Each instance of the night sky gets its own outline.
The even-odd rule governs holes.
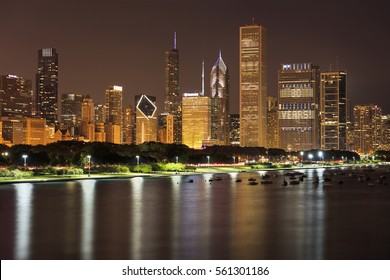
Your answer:
[[[337,68],[348,71],[348,94],[353,105],[372,103],[381,105],[384,113],[390,114],[389,87],[390,44],[389,35],[390,17],[383,1],[316,1],[283,0],[265,1],[214,0],[210,1],[127,1],[123,0],[91,1],[1,0],[0,5],[0,74],[14,74],[35,81],[38,49],[52,47],[59,51],[59,93],[78,92],[91,95],[95,102],[103,102],[105,89],[111,84],[124,85],[124,105],[134,105],[134,95],[139,94],[156,95],[160,110],[164,100],[164,52],[173,48],[173,32],[177,32],[180,61],[180,93],[201,89],[201,61],[205,59],[206,85],[206,94],[209,94],[209,73],[218,56],[219,48],[225,62],[229,68],[231,80],[231,113],[238,113],[239,45],[239,27],[250,23],[255,16],[255,22],[267,28],[268,95],[277,96],[277,71],[280,63],[292,63],[311,62],[325,70]]]

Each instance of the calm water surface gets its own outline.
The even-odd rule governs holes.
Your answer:
[[[247,181],[251,177],[259,178],[264,172],[255,172],[146,178],[87,180],[48,183],[0,185],[0,259],[390,259],[390,185],[358,183],[357,179],[343,175],[332,176],[332,182],[323,182],[323,169],[304,170],[307,176],[299,185],[282,186],[284,171],[266,172],[271,175],[272,184],[250,186]],[[382,173],[378,170],[370,172],[371,182],[376,181]],[[315,175],[321,178],[319,185],[314,182]],[[221,180],[208,181],[220,175]],[[241,178],[243,182],[236,182],[236,178]],[[343,179],[343,185],[336,183]]]

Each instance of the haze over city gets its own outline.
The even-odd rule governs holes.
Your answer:
[[[173,33],[177,32],[177,44],[180,54],[180,93],[201,89],[201,61],[205,59],[206,85],[206,94],[209,95],[209,77],[212,66],[218,57],[219,49],[229,69],[231,82],[230,99],[230,113],[238,113],[238,89],[239,27],[252,22],[252,18],[267,29],[267,59],[268,95],[277,96],[277,70],[281,63],[297,63],[310,62],[320,66],[321,70],[338,69],[348,71],[348,95],[353,105],[370,103],[379,104],[385,113],[390,113],[390,104],[386,101],[388,52],[389,44],[385,29],[390,24],[383,1],[372,1],[368,3],[358,4],[345,1],[265,1],[128,1],[115,0],[107,2],[85,1],[37,1],[10,1],[2,3],[0,18],[2,44],[0,48],[0,73],[5,74],[14,74],[35,82],[38,49],[51,47],[56,48],[59,54],[59,94],[67,92],[78,92],[89,95],[97,102],[103,102],[105,89],[112,84],[122,85],[124,90],[124,103],[133,105],[135,94],[156,95],[158,108],[162,111],[164,99],[164,52],[173,48]]]

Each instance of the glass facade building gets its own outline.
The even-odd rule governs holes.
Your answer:
[[[173,50],[165,52],[165,104],[164,112],[174,116],[174,143],[179,144],[182,142],[182,123],[181,125],[182,117],[182,100],[179,91],[179,52],[177,48],[176,39],[176,32],[174,36],[174,41]]]
[[[38,71],[36,75],[36,90],[35,107],[36,115],[46,119],[47,124],[53,124],[57,122],[58,114],[58,54],[55,48],[46,48],[38,50]]]
[[[278,105],[277,98],[269,96],[267,98],[267,148],[275,148],[279,147],[279,138],[278,119]]]
[[[62,93],[61,106],[61,122],[67,127],[75,127],[79,126],[81,122],[82,110],[82,105],[84,97],[84,95],[83,94],[75,93],[64,93],[63,95]]]
[[[123,105],[122,104],[123,100],[122,91],[122,86],[113,85],[115,86],[110,86],[105,92],[105,96],[106,118],[106,122],[109,123],[113,123],[111,124],[122,126],[122,109]]]
[[[371,154],[378,150],[381,144],[382,128],[382,111],[380,106],[376,105],[368,104],[370,105],[358,105],[354,106],[354,151],[360,154],[366,155]]]
[[[24,79],[20,77],[13,75],[0,75],[0,117],[6,116],[9,117],[30,117],[32,113],[33,101],[33,97],[32,84],[31,80]]]
[[[185,93],[183,97],[182,106],[183,106],[182,125],[183,137],[182,135],[183,144],[191,148],[196,149],[201,149],[203,145],[203,141],[210,139],[211,132],[211,128],[210,124],[211,120],[211,101],[210,97],[202,95],[198,93]]]
[[[216,143],[220,145],[230,145],[229,132],[230,128],[229,123],[229,79],[228,68],[224,62],[222,58],[221,51],[217,60],[212,68],[210,77],[211,99],[211,139],[216,140]]]
[[[136,111],[136,144],[141,144],[145,142],[157,141],[157,117],[156,113],[157,109],[156,104],[156,97],[152,96],[140,95],[135,95]]]
[[[321,149],[326,150],[347,150],[347,133],[346,129],[347,123],[347,106],[346,102],[347,98],[346,77],[347,76],[345,71],[334,71],[330,72],[322,72],[321,75],[321,138]]]

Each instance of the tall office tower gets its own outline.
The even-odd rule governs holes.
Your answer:
[[[113,123],[111,124],[122,126],[122,86],[121,86],[113,85],[115,86],[111,86],[105,91],[105,95],[106,117],[106,122],[109,123]]]
[[[158,125],[157,130],[157,141],[165,144],[174,143],[174,117],[172,114],[166,113],[160,113],[157,120]]]
[[[96,104],[95,107],[95,123],[106,123],[106,115],[107,109],[105,105],[101,104]]]
[[[175,31],[174,36],[174,41],[173,50],[165,52],[165,105],[164,112],[170,114],[174,116],[174,142],[181,145],[182,139],[182,126],[181,122],[182,116],[182,100],[179,91],[179,52],[177,48],[176,33]]]
[[[253,147],[266,146],[266,100],[267,92],[266,69],[266,31],[264,27],[254,24],[240,27],[240,145],[243,146]]]
[[[354,108],[354,149],[356,153],[363,154],[371,154],[375,152],[379,148],[381,141],[381,123],[382,125],[381,116],[381,109],[378,105],[356,105]]]
[[[231,114],[229,115],[230,131],[230,145],[234,145],[236,146],[240,145],[240,119],[239,114]]]
[[[124,112],[123,117],[123,125],[122,129],[123,133],[123,143],[128,144],[133,144],[133,129],[134,125],[133,120],[133,110],[131,105],[127,105]]]
[[[326,150],[347,150],[347,128],[346,130],[347,123],[346,76],[347,76],[345,71],[326,71],[321,73],[321,87],[320,91],[321,95],[320,101],[321,115],[320,131],[321,135],[320,142],[321,140],[321,149]]]
[[[211,71],[210,81],[211,95],[211,139],[216,140],[216,143],[220,145],[230,145],[229,132],[230,127],[229,122],[229,78],[228,69],[221,56],[221,52],[219,52],[219,56]]]
[[[36,91],[35,110],[37,115],[46,119],[47,124],[54,124],[57,122],[58,106],[58,54],[55,48],[46,48],[38,50],[38,71],[36,75]]]
[[[136,144],[141,144],[145,142],[156,141],[157,139],[157,118],[156,113],[157,109],[156,104],[156,97],[152,96],[140,95],[135,95],[136,111]]]
[[[346,138],[347,148],[345,148],[349,151],[353,151],[354,149],[354,136],[353,129],[354,131],[353,122],[353,110],[352,105],[349,98],[347,96],[346,103],[347,118],[346,129]]]
[[[266,147],[269,148],[275,148],[279,147],[279,138],[278,117],[278,105],[277,98],[269,96],[267,98],[267,143]]]
[[[31,81],[14,75],[0,75],[0,117],[4,116],[15,117],[30,117],[32,113],[33,97],[32,85]]]
[[[94,141],[95,139],[95,135],[94,114],[94,103],[92,99],[88,94],[83,100],[82,103],[82,111],[81,116],[82,114],[80,129],[80,136],[82,136],[86,139],[90,141]]]
[[[82,110],[82,105],[84,97],[84,95],[76,93],[64,93],[63,95],[62,93],[61,106],[61,121],[67,128],[71,127],[75,127],[79,126],[81,122]]]
[[[318,66],[315,66],[311,63],[298,63],[296,64],[282,64],[279,70],[278,77],[278,93],[279,111],[278,115],[279,123],[279,147],[287,151],[293,151],[315,149],[319,148],[319,108],[320,86],[320,70]]]
[[[88,122],[89,123],[93,123],[95,118],[94,113],[95,108],[94,105],[93,99],[88,95],[87,96],[83,98],[82,103],[82,111],[81,109],[82,120],[84,120]]]
[[[382,122],[381,133],[382,131],[381,140],[381,144],[379,148],[379,150],[381,150],[390,151],[390,115],[382,115],[381,120],[382,118]],[[390,160],[388,157],[387,160]]]
[[[193,149],[201,149],[203,145],[203,141],[210,139],[211,131],[211,101],[210,97],[197,93],[184,93],[182,104],[183,113],[182,118],[182,143]]]

